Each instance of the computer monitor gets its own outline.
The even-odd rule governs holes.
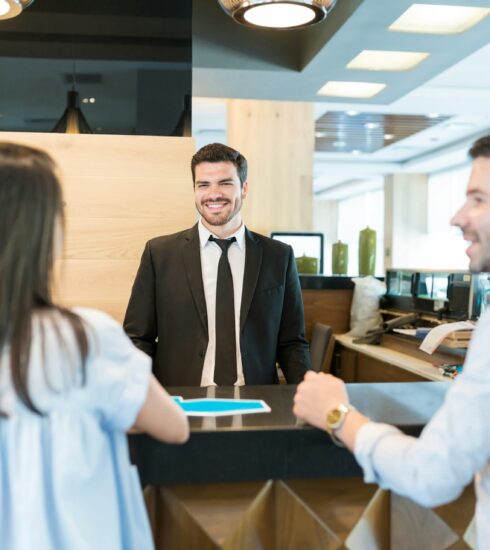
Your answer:
[[[300,257],[304,255],[318,258],[319,262],[319,273],[323,273],[324,265],[324,254],[323,233],[305,232],[271,232],[271,238],[284,242],[292,247],[295,257]]]

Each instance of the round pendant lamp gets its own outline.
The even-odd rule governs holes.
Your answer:
[[[217,0],[226,13],[239,23],[251,27],[277,29],[291,29],[309,26],[324,20],[337,0]]]
[[[0,0],[0,20],[10,19],[18,15],[26,8],[31,4],[32,4],[34,0]]]

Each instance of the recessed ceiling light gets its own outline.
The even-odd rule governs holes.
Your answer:
[[[335,147],[341,148],[346,146],[346,142],[344,141],[335,141],[331,144]]]
[[[440,34],[455,34],[462,33],[474,26],[487,16],[490,12],[490,8],[485,8],[450,5],[420,4],[412,4],[393,24],[388,27],[390,31],[419,33]]]
[[[346,112],[348,116],[357,116],[359,113],[359,111],[351,110],[349,110]]]
[[[385,51],[381,50],[364,50],[348,63],[347,68],[352,69],[380,71],[403,71],[412,69],[429,56],[431,54],[424,52]]]
[[[353,155],[360,155],[361,153],[361,151],[356,149],[354,150],[352,150],[351,153]]]
[[[429,118],[434,119],[439,117],[441,115],[438,113],[430,113],[426,116]]]
[[[377,129],[380,127],[380,123],[374,122],[368,122],[364,124],[364,127],[369,130],[372,130]]]
[[[362,82],[336,81],[329,81],[316,93],[320,95],[341,97],[358,98],[365,99],[373,97],[383,90],[387,85],[382,83]]]
[[[394,134],[390,134],[386,133],[388,134],[384,134],[384,139],[386,140],[390,140],[394,139],[395,135]]]

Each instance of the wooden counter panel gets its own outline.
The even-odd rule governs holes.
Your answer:
[[[356,375],[357,373],[356,382],[422,382],[427,380],[426,378],[405,370],[399,367],[385,363],[371,357],[359,354]]]
[[[334,334],[341,334],[349,331],[350,313],[350,309],[352,300],[353,290],[349,289],[335,290],[315,290],[303,289],[302,292],[305,314],[305,328],[306,338],[310,340],[314,323],[322,323],[332,327]]]

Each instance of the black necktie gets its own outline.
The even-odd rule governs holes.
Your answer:
[[[214,380],[217,385],[233,385],[237,378],[236,353],[235,320],[234,303],[234,295],[232,274],[228,258],[228,250],[231,244],[236,241],[235,237],[228,239],[217,239],[210,235],[209,240],[216,242],[222,251],[218,266],[217,277],[216,300],[216,342],[215,369]]]

